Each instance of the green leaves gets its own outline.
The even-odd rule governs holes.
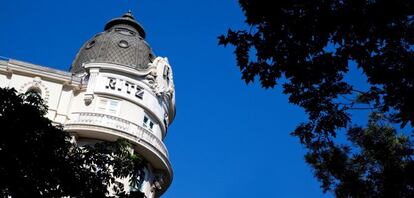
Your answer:
[[[114,178],[132,177],[138,179],[134,185],[142,181],[145,164],[143,158],[134,153],[130,143],[125,140],[119,140],[115,142],[103,142],[83,147],[78,147],[70,141],[70,137],[60,126],[54,127],[49,119],[44,117],[47,109],[40,96],[34,93],[17,94],[15,89],[0,89],[0,124],[1,128],[0,149],[0,197],[62,197],[66,196],[73,197],[107,197],[110,185],[115,193],[124,197],[132,197],[133,195],[124,192],[124,185]],[[135,197],[143,197],[142,193],[134,191]]]

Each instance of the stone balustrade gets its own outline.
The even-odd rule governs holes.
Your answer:
[[[152,133],[148,130],[134,123],[118,117],[105,114],[98,113],[82,112],[76,112],[72,114],[74,115],[74,119],[70,120],[67,125],[75,124],[73,125],[91,125],[109,128],[124,133],[131,135],[137,138],[145,141],[155,147],[159,151],[167,157],[168,157],[168,152],[163,142]]]

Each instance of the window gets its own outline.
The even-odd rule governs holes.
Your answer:
[[[148,116],[144,116],[143,122],[143,126],[148,129],[152,130],[154,126],[154,124],[152,120],[150,120],[150,118]]]
[[[119,41],[118,45],[122,48],[128,48],[129,46],[128,42],[124,40],[120,40],[122,41]]]
[[[87,44],[85,48],[88,49],[92,48],[95,44],[95,42],[97,41],[93,40],[91,41]]]
[[[118,101],[110,100],[109,103],[108,108],[108,112],[111,114],[116,114],[118,110],[118,106],[119,102]]]
[[[147,127],[149,119],[147,116],[144,116],[144,120],[143,123],[145,127]]]
[[[117,115],[119,111],[120,107],[120,101],[104,98],[99,98],[98,103],[97,101],[96,111],[100,113],[104,113],[113,115]]]
[[[106,99],[99,99],[97,105],[97,111],[100,112],[104,112],[106,111],[107,101]]]

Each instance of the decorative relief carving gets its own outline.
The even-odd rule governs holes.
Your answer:
[[[90,105],[92,101],[94,98],[93,94],[85,94],[84,99],[86,105]]]
[[[167,58],[159,57],[157,57],[152,64],[155,66],[158,71],[159,76],[153,75],[154,78],[156,78],[155,83],[153,83],[154,87],[153,90],[156,95],[161,98],[164,99],[164,98],[168,100],[172,99],[172,96],[174,92],[174,85],[172,71]],[[157,73],[155,70],[154,72],[155,74]]]
[[[87,73],[84,73],[78,77],[81,77],[81,85],[87,85],[87,84],[89,80],[89,75]]]
[[[156,92],[157,84],[156,77],[157,79],[157,74],[156,69],[154,66],[149,73],[145,78],[149,84],[150,86],[150,87],[155,94]]]
[[[21,93],[23,93],[27,91],[32,88],[37,89],[38,89],[42,92],[39,93],[46,104],[47,104],[49,99],[50,93],[49,89],[43,84],[41,78],[36,76],[36,77],[33,78],[32,81],[27,82],[22,85],[18,91]]]

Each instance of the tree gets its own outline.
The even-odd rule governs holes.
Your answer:
[[[219,45],[234,45],[237,64],[241,71],[243,80],[247,83],[253,82],[257,76],[263,88],[272,88],[279,82],[283,83],[283,93],[289,95],[289,102],[302,107],[308,115],[308,122],[299,124],[293,133],[307,149],[306,161],[313,167],[316,177],[321,181],[324,191],[332,190],[340,197],[352,196],[359,197],[386,197],[391,194],[406,197],[413,193],[412,166],[412,144],[409,137],[397,133],[395,127],[402,129],[408,124],[414,126],[414,58],[413,54],[414,34],[414,2],[410,0],[328,0],[318,1],[296,0],[269,1],[259,0],[238,0],[246,17],[245,22],[250,26],[249,30],[229,30],[227,34],[219,36]],[[382,115],[382,121],[390,124],[386,127],[377,125],[375,120],[365,128],[353,126],[351,111],[362,109]],[[343,79],[352,65],[356,65],[368,79],[369,89],[359,90]],[[346,131],[351,146],[343,146],[335,139],[337,132]],[[383,151],[373,143],[366,146],[364,140],[380,141],[373,133],[386,140],[379,145],[392,149]],[[390,155],[388,161],[377,161],[386,154]],[[411,174],[410,179],[405,179],[401,173]],[[399,170],[401,160],[408,165]],[[380,183],[377,178],[383,178]]]
[[[349,146],[331,144],[318,150],[311,150],[306,154],[305,159],[315,170],[315,174],[322,183],[323,189],[327,190],[333,187],[336,197],[414,197],[414,163],[412,159],[414,152],[413,147],[413,143],[406,135],[398,134],[394,127],[390,126],[380,113],[372,113],[369,120],[367,127],[354,126],[349,128],[347,135],[348,139],[354,147],[352,150]]]
[[[65,196],[72,197],[106,197],[110,196],[108,192],[110,186],[115,195],[122,197],[143,197],[142,193],[136,192],[128,194],[124,190],[123,184],[115,179],[131,176],[135,178],[142,178],[143,159],[130,151],[131,144],[124,140],[119,140],[115,142],[104,142],[82,147],[78,147],[71,141],[71,137],[63,131],[61,126],[54,126],[50,120],[44,117],[47,112],[47,107],[38,94],[31,92],[24,94],[17,94],[14,89],[0,88],[0,124],[1,128],[0,149],[0,197],[61,197]]]

